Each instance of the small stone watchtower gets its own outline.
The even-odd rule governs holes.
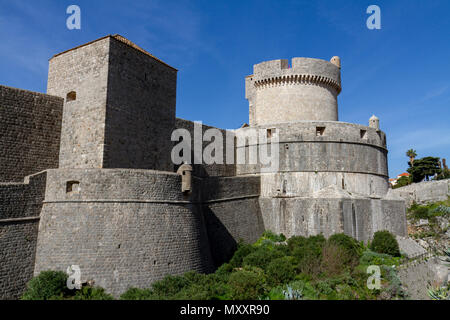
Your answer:
[[[340,61],[339,57],[333,57],[331,62],[310,58],[293,58],[291,67],[287,59],[267,61],[254,65],[254,74],[246,77],[246,97],[249,102],[249,116],[250,126],[306,120],[338,121],[338,111],[337,96],[341,92]]]

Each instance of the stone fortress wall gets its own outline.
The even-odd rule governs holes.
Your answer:
[[[0,86],[0,299],[19,298],[26,284],[33,276],[35,254],[38,231],[39,218],[45,191],[46,173],[40,171],[50,168],[57,168],[58,164],[61,128],[61,122],[64,99],[57,97],[4,86]]]
[[[45,193],[47,172],[42,172],[26,177],[22,183],[0,183],[0,299],[18,299],[22,293],[27,283],[33,276],[39,221]]]
[[[443,201],[447,200],[450,195],[450,178],[445,180],[431,181],[426,181],[418,183],[414,183],[410,185],[395,189],[392,190],[392,192],[401,198],[405,200],[408,206],[414,203],[423,204],[429,202],[434,202]]]
[[[114,169],[60,169],[48,171],[47,188],[40,221],[38,243],[36,255],[35,274],[48,269],[64,270],[71,265],[79,265],[81,269],[82,281],[94,280],[98,284],[117,296],[131,286],[144,288],[168,274],[178,274],[191,270],[202,272],[211,272],[213,267],[204,218],[198,205],[192,200],[197,198],[196,193],[186,198],[181,191],[181,176],[175,173],[148,170]]]
[[[271,169],[257,165],[237,165],[237,174],[257,174],[261,176],[261,194],[259,201],[265,228],[289,236],[322,234],[329,236],[335,233],[345,232],[359,240],[368,241],[375,231],[386,229],[400,235],[406,235],[406,220],[404,203],[393,195],[388,194],[388,173],[386,137],[379,127],[379,120],[375,117],[370,118],[369,126],[338,122],[337,97],[341,90],[340,73],[340,58],[334,57],[329,61],[306,58],[293,58],[291,68],[286,59],[263,62],[254,66],[254,74],[246,77],[246,97],[249,101],[250,127],[236,130],[236,135],[248,136],[247,132],[256,128],[266,130],[268,139],[273,140],[275,136],[278,140],[279,168]],[[247,155],[254,144],[250,141],[237,149],[244,149]]]
[[[61,128],[61,120],[64,100],[59,97],[12,88],[0,85],[0,182],[23,182],[24,177],[49,168],[58,168],[58,163]]]

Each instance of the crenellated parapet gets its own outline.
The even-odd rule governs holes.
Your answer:
[[[246,78],[246,97],[249,101],[250,111],[250,125],[261,125],[271,122],[283,122],[309,120],[323,120],[338,121],[337,97],[341,91],[340,66],[340,61],[339,57],[333,57],[331,62],[319,59],[305,58],[293,58],[290,66],[288,59],[283,59],[268,61],[254,65],[254,73]]]

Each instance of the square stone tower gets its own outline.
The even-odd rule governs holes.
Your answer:
[[[177,70],[158,59],[120,35],[110,35],[58,54],[50,59],[47,93],[65,98],[63,114],[59,164],[60,168],[130,168],[172,171],[173,167],[170,157],[172,144],[170,139],[175,123]]]

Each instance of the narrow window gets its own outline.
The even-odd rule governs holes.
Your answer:
[[[360,130],[360,135],[361,139],[367,139],[367,131],[365,130]]]
[[[74,194],[79,193],[80,189],[80,185],[79,187],[80,182],[78,181],[68,181],[66,184],[66,193],[70,194]]]
[[[323,136],[324,134],[325,128],[327,127],[316,127],[316,136]]]
[[[72,91],[68,93],[66,97],[66,102],[75,101],[76,99],[76,92],[74,91]]]
[[[267,129],[267,139],[271,139],[275,133],[276,129],[274,128],[269,128],[271,129]]]

